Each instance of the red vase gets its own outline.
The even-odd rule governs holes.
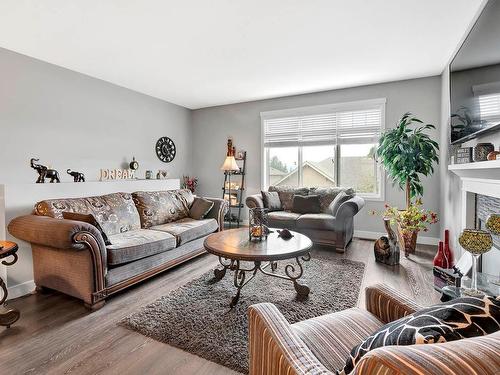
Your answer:
[[[439,241],[438,251],[437,252],[434,258],[433,263],[434,266],[442,268],[448,268],[447,265],[448,264],[445,257],[443,249],[444,249],[444,245],[442,241]]]

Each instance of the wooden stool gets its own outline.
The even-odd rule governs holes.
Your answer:
[[[2,278],[0,278],[0,287],[3,292],[3,296],[0,301],[0,325],[8,327],[19,319],[21,313],[17,309],[8,307],[3,303],[7,300],[8,293],[6,285]],[[13,256],[13,260],[9,262],[3,259],[2,264],[8,266],[12,265],[16,262],[18,258],[17,254],[18,246],[16,243],[8,241],[0,241],[0,259],[7,258],[5,257]]]

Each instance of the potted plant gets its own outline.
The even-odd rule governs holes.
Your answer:
[[[438,143],[430,138],[427,131],[436,127],[431,124],[425,124],[409,112],[404,114],[397,124],[396,128],[385,131],[380,138],[376,154],[384,166],[393,183],[398,185],[406,194],[406,209],[401,211],[395,207],[387,206],[384,216],[397,225],[400,246],[404,248],[406,257],[415,251],[417,237],[420,230],[426,229],[425,223],[432,223],[437,221],[437,216],[433,213],[423,210],[421,200],[416,198],[423,196],[424,191],[420,176],[430,176],[434,171],[433,164],[439,162],[438,152],[439,148]]]
[[[187,175],[183,176],[183,182],[182,186],[184,189],[188,189],[193,193],[194,193],[198,183],[198,178],[196,177],[185,176]]]

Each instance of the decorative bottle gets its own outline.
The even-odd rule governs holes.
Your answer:
[[[437,252],[434,258],[433,263],[434,266],[446,269],[447,267],[448,269],[448,263],[446,258],[444,254],[444,246],[443,241],[439,241],[438,251]]]

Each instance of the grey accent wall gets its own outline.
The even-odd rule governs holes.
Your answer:
[[[64,181],[73,181],[65,172],[67,168],[84,172],[88,180],[97,180],[100,168],[118,168],[126,166],[134,155],[140,163],[139,177],[144,178],[145,169],[167,169],[173,178],[189,172],[191,161],[191,110],[47,63],[0,48],[0,183],[28,183],[36,181],[36,172],[29,167],[29,158],[34,157],[40,158],[40,162],[59,170]],[[162,136],[170,136],[177,145],[177,157],[172,163],[166,164],[157,159],[154,150],[155,141]]]
[[[439,76],[395,82],[294,96],[195,110],[192,115],[193,133],[193,171],[199,178],[199,192],[203,195],[222,196],[223,175],[219,168],[224,160],[227,138],[232,137],[237,148],[246,150],[248,154],[247,194],[259,193],[261,188],[261,127],[260,112],[274,110],[379,98],[383,97],[387,99],[386,108],[386,127],[393,127],[404,112],[411,111],[424,121],[439,125],[441,117],[441,80]],[[366,207],[355,219],[355,229],[359,231],[382,232],[383,226],[380,219],[369,214],[369,210],[383,210],[383,202],[368,201]],[[426,207],[438,211],[440,206],[439,177],[440,172],[439,167],[432,178],[424,179],[425,194],[424,201]],[[404,197],[402,192],[386,183],[386,201],[404,208]],[[439,224],[433,226],[429,232],[421,235],[432,237],[439,237]],[[435,139],[439,139],[439,129],[434,133]]]

